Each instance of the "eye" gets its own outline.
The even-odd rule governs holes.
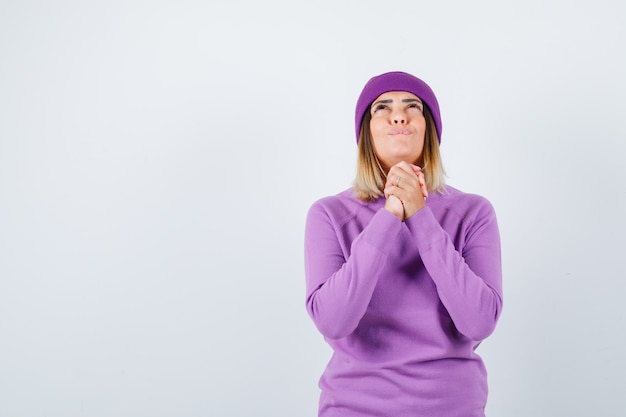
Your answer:
[[[384,104],[378,104],[374,107],[374,111],[379,110],[383,110],[387,108],[388,107]]]
[[[420,103],[415,102],[408,105],[409,108],[415,108],[421,111],[423,111],[423,105]]]
[[[385,110],[388,109],[388,106],[384,104],[380,103],[376,105],[375,105],[373,109],[372,108],[372,113],[374,113],[381,110]]]

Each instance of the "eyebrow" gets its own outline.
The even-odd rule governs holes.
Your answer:
[[[423,104],[423,102],[419,99],[410,98],[406,98],[401,100],[402,103],[419,102],[417,103]],[[385,100],[380,100],[376,102],[372,103],[372,107],[376,105],[377,104],[389,104],[393,102],[393,100],[391,99],[387,99]]]

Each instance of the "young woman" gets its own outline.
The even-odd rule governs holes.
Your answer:
[[[483,197],[465,193],[446,185],[439,150],[442,127],[437,99],[429,86],[415,76],[402,72],[388,72],[369,79],[357,100],[355,120],[358,149],[358,166],[354,186],[336,195],[320,199],[311,206],[307,218],[305,234],[306,307],[315,324],[334,352],[320,380],[319,417],[386,416],[483,417],[487,398],[487,375],[482,359],[474,352],[480,342],[493,332],[502,308],[500,239],[495,213],[490,203]]]

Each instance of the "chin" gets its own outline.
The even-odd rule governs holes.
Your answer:
[[[394,158],[393,158],[396,162],[397,163],[402,161],[406,162],[410,164],[415,164],[419,161],[420,157],[416,157],[413,155],[400,155]]]

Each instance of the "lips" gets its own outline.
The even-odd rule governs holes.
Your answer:
[[[408,129],[404,128],[396,128],[389,131],[389,135],[410,135],[411,133]]]

